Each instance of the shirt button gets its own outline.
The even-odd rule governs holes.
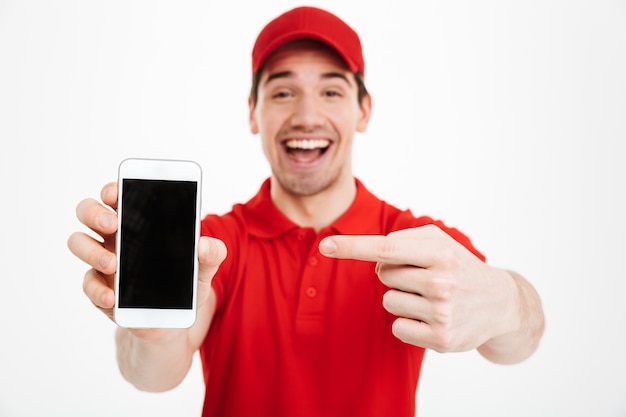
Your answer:
[[[306,290],[306,294],[309,298],[313,298],[316,297],[317,293],[317,291],[315,287],[308,287]]]
[[[315,257],[310,257],[308,261],[308,264],[311,266],[317,266],[318,264],[318,259]]]

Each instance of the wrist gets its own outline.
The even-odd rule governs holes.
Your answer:
[[[482,356],[495,363],[510,364],[521,362],[531,355],[536,349],[544,329],[544,321],[542,308],[537,294],[533,287],[520,275],[514,272],[501,270],[507,275],[514,286],[514,295],[509,298],[509,307],[507,311],[503,326],[496,334],[477,349]]]

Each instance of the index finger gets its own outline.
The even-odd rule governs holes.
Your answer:
[[[116,182],[109,182],[102,188],[101,193],[101,198],[104,203],[114,209],[117,209],[118,185]]]
[[[78,203],[76,210],[76,215],[80,222],[102,236],[114,234],[117,229],[117,221],[116,214],[112,211],[105,207],[97,201],[91,198],[87,198]]]
[[[319,247],[320,252],[327,257],[343,259],[351,259],[401,265],[412,265],[426,268],[430,266],[428,251],[426,251],[424,243],[417,239],[409,239],[391,235],[386,236],[376,235],[337,235],[325,238],[320,242]]]

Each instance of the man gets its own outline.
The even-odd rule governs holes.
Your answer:
[[[425,348],[447,353],[477,349],[485,358],[498,363],[515,363],[525,359],[536,349],[543,330],[543,315],[538,294],[520,275],[489,266],[467,237],[437,221],[399,210],[374,197],[352,173],[351,152],[354,133],[365,131],[371,114],[371,99],[363,83],[364,65],[358,35],[338,17],[317,8],[302,7],[289,11],[269,23],[259,34],[252,53],[253,83],[249,101],[251,132],[259,134],[272,172],[255,197],[223,216],[209,215],[203,219],[199,251],[198,319],[190,329],[117,329],[118,364],[123,375],[140,389],[158,392],[176,387],[188,372],[195,352],[200,351],[206,387],[204,416],[414,416],[416,387]],[[82,233],[73,233],[67,244],[73,253],[92,267],[85,276],[84,291],[94,304],[111,318],[114,299],[111,280],[116,268],[114,249],[116,215],[95,200],[86,199],[77,206],[78,219],[103,237],[103,244]],[[105,205],[116,208],[117,186],[109,183],[100,194]]]

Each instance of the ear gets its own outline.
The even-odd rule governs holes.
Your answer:
[[[372,108],[372,102],[371,97],[368,93],[362,100],[360,104],[360,115],[357,124],[356,131],[360,133],[365,132],[370,119]]]
[[[251,97],[248,98],[249,114],[249,124],[251,133],[255,135],[259,133],[258,124],[256,120],[255,108],[255,104],[253,102]]]

